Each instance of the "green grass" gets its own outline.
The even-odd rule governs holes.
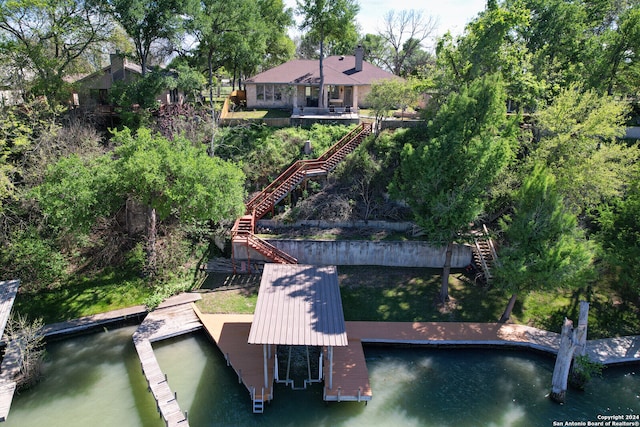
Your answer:
[[[407,268],[393,268],[373,266],[339,266],[338,270],[345,320],[384,321],[432,321],[497,322],[505,308],[510,295],[495,288],[486,288],[476,285],[460,271],[451,271],[449,290],[451,301],[445,308],[438,304],[441,269]],[[565,316],[577,321],[579,299],[585,299],[591,302],[590,309],[588,339],[594,339],[614,336],[637,334],[640,329],[640,308],[630,302],[626,302],[604,285],[599,291],[570,292],[561,290],[553,292],[534,292],[518,299],[510,321],[529,325],[559,333]],[[204,287],[211,291],[203,293],[203,300],[198,303],[201,311],[211,313],[253,313],[256,304],[260,275],[230,275],[221,274],[211,276]]]
[[[42,318],[45,324],[59,322],[131,306],[142,304],[147,297],[152,294],[152,290],[141,278],[133,277],[111,271],[94,278],[86,278],[75,281],[71,280],[61,285],[55,289],[33,293],[19,292],[14,305],[14,310],[31,318]]]
[[[291,116],[291,111],[278,109],[269,109],[267,110],[249,110],[230,112],[227,118],[232,119],[254,120],[274,118],[287,118]]]

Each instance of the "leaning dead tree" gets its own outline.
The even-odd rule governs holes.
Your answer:
[[[589,305],[586,301],[581,301],[579,314],[578,327],[573,329],[573,322],[566,318],[562,329],[560,345],[552,377],[552,389],[550,394],[550,398],[559,403],[564,403],[566,395],[567,385],[572,363],[575,355],[582,356],[586,355],[586,344],[587,326]]]
[[[434,35],[438,23],[436,18],[424,15],[422,10],[412,10],[404,10],[397,12],[391,9],[384,17],[383,29],[378,30],[378,35],[382,37],[388,44],[390,48],[390,54],[388,58],[383,59],[384,65],[396,75],[401,75],[404,64],[420,47],[425,41]]]
[[[15,381],[18,390],[28,388],[38,382],[40,378],[42,364],[45,352],[44,347],[44,337],[42,333],[42,329],[43,323],[41,319],[30,321],[24,316],[16,315],[10,319],[5,330],[5,338],[7,345],[2,364],[2,375],[6,380]]]

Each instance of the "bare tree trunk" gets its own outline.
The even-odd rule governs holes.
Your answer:
[[[442,280],[441,284],[440,297],[440,302],[444,304],[449,300],[448,287],[448,282],[450,273],[453,248],[453,242],[448,242],[445,255],[445,262],[443,268]]]
[[[207,62],[208,68],[208,74],[209,96],[209,104],[211,111],[211,119],[212,123],[210,147],[209,153],[211,157],[215,157],[215,145],[216,123],[215,104],[213,96],[213,65],[212,60],[213,52],[211,49],[208,54]]]
[[[552,389],[549,397],[556,402],[560,403],[564,403],[568,380],[568,376],[575,347],[572,337],[573,333],[573,322],[566,317],[562,328],[560,345],[552,377]]]
[[[499,320],[500,323],[504,323],[508,321],[509,320],[517,298],[517,294],[513,293],[510,298],[506,308],[501,317]]]
[[[322,30],[320,40],[320,51],[319,66],[320,82],[319,95],[318,108],[325,108],[324,97],[324,73],[323,66],[324,44],[324,33]]]
[[[550,398],[559,403],[564,403],[568,380],[571,369],[573,359],[576,352],[580,355],[584,355],[586,350],[586,341],[589,305],[586,301],[581,301],[579,314],[578,327],[574,329],[572,321],[566,318],[562,329],[560,345],[556,361],[552,378],[552,389],[550,394]]]
[[[156,250],[157,230],[157,220],[155,208],[149,206],[147,209],[147,235],[146,258],[147,263],[145,272],[149,277],[153,277],[156,273],[156,268],[157,254]]]

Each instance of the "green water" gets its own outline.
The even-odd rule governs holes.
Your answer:
[[[551,358],[526,352],[475,350],[409,349],[370,348],[365,349],[374,397],[368,405],[350,402],[324,404],[320,385],[311,386],[307,391],[294,391],[277,385],[273,402],[265,407],[265,414],[252,414],[248,394],[215,346],[201,333],[154,344],[158,360],[168,376],[170,387],[177,392],[181,408],[188,411],[191,426],[539,426],[552,426],[554,421],[597,421],[597,415],[640,415],[640,374],[638,365],[606,369],[602,378],[593,379],[584,393],[569,391],[567,405],[554,404],[546,396],[550,387],[553,362]],[[50,345],[44,380],[34,389],[15,397],[6,426],[37,427],[164,426],[155,409],[155,403],[146,386],[131,339],[134,328],[122,329],[70,339]]]

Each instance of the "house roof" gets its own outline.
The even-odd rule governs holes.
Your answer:
[[[110,74],[112,71],[113,64],[110,64],[102,68],[89,74],[69,76],[69,83],[77,83],[92,79],[98,76],[101,76],[105,74]],[[124,67],[125,71],[134,73],[142,75],[142,68],[140,65],[124,60]]]
[[[248,339],[249,344],[303,345],[316,346],[347,346],[348,344],[337,275],[336,266],[317,266],[294,264],[280,264],[270,263],[265,264],[252,324]]]
[[[340,85],[347,86],[370,85],[373,81],[383,79],[400,78],[365,61],[362,62],[362,70],[356,72],[355,65],[355,56],[331,56],[323,60],[324,79],[325,85]],[[287,62],[276,67],[256,75],[245,81],[245,83],[264,84],[264,83],[281,84],[316,85],[320,83],[319,60],[302,60],[298,59]]]

